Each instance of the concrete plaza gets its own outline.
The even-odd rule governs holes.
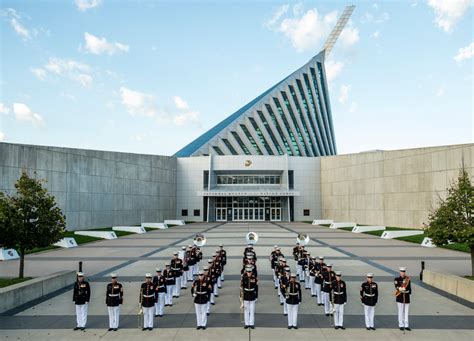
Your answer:
[[[27,256],[26,276],[40,276],[63,270],[77,269],[77,261],[84,261],[84,270],[93,289],[86,332],[74,331],[75,319],[71,290],[65,290],[25,308],[0,317],[0,339],[89,339],[117,339],[122,340],[145,339],[183,340],[261,340],[268,339],[281,340],[289,338],[335,340],[383,339],[388,340],[441,339],[474,340],[474,316],[472,305],[444,294],[419,282],[420,261],[424,260],[428,269],[459,275],[467,273],[470,268],[469,254],[437,248],[431,249],[400,241],[384,240],[370,235],[350,233],[302,223],[198,223],[105,241],[87,244],[74,249],[55,250]],[[165,317],[155,319],[155,330],[143,332],[138,328],[138,289],[146,272],[154,273],[155,267],[162,267],[182,245],[192,244],[193,235],[202,231],[208,240],[203,252],[205,261],[220,243],[224,244],[229,259],[225,271],[225,281],[208,318],[208,330],[195,330],[194,306],[189,290],[182,291],[180,298],[175,299],[173,307],[165,307]],[[298,318],[299,330],[289,330],[272,282],[269,255],[275,244],[280,245],[294,271],[295,265],[291,255],[296,235],[300,232],[309,233],[311,240],[307,247],[313,256],[326,256],[326,262],[332,262],[336,270],[341,270],[348,287],[348,303],[345,309],[344,324],[347,329],[343,331],[331,329],[329,320],[306,289]],[[256,311],[256,330],[244,330],[239,307],[238,289],[245,236],[248,231],[258,232],[260,238],[256,246],[260,288]],[[412,276],[413,302],[410,307],[410,325],[413,330],[404,334],[398,328],[393,282],[398,266],[408,266],[408,275]],[[121,308],[120,329],[116,332],[108,332],[108,319],[105,304],[105,288],[111,272],[118,273],[120,282],[124,284],[125,300]],[[360,303],[358,290],[367,272],[373,272],[380,291],[379,302],[376,308],[376,331],[366,331],[364,323],[363,308]],[[0,262],[0,272],[3,276],[16,275],[18,263],[14,261]]]

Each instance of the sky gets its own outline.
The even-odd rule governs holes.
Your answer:
[[[305,63],[321,50],[325,40],[346,5],[357,5],[350,20],[326,62],[338,154],[344,154],[379,149],[387,150],[474,142],[473,100],[473,6],[471,0],[356,1],[352,3],[341,1],[168,1],[96,0],[16,1],[0,0],[0,141],[18,143],[166,155],[171,155]]]

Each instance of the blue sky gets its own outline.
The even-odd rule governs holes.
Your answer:
[[[0,97],[0,141],[168,155],[172,154],[306,62],[320,50],[337,17],[348,3],[341,1],[306,1],[292,2],[262,1],[169,1],[165,2],[120,0],[2,1],[0,17],[1,42]],[[469,0],[359,1],[350,22],[327,61],[332,109],[339,154],[376,149],[393,149],[473,142],[473,7]]]

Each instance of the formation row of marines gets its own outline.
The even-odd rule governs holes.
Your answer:
[[[154,317],[163,317],[164,307],[173,305],[173,298],[179,298],[182,290],[187,289],[187,283],[192,281],[191,294],[194,299],[197,325],[196,329],[206,329],[208,316],[224,280],[224,267],[227,263],[227,256],[222,244],[203,269],[199,271],[199,263],[202,259],[202,252],[197,246],[183,247],[181,252],[175,252],[170,262],[165,264],[164,271],[157,267],[155,277],[147,272],[145,282],[141,284],[139,299],[139,316],[143,317],[143,330],[153,330]],[[274,286],[277,291],[284,315],[288,317],[288,329],[297,329],[298,308],[302,301],[302,285],[311,292],[318,306],[323,306],[326,316],[334,317],[334,329],[343,329],[344,306],[347,302],[347,288],[340,271],[333,271],[332,264],[325,264],[323,256],[313,258],[303,245],[297,245],[293,250],[293,256],[296,263],[296,273],[292,273],[280,248],[276,245],[270,255],[270,261],[273,273]],[[240,285],[240,300],[244,315],[244,328],[255,329],[255,305],[258,300],[258,285],[257,258],[253,245],[249,244],[244,251]],[[406,268],[400,267],[400,276],[394,279],[396,301],[398,309],[399,330],[410,330],[408,318],[411,290],[410,278],[406,274]],[[119,326],[120,306],[123,303],[124,293],[122,284],[118,283],[116,274],[111,274],[112,281],[107,285],[105,302],[108,309],[109,319],[109,331],[117,331]],[[77,325],[74,330],[84,330],[87,322],[87,311],[90,298],[90,285],[79,271],[74,288],[73,298],[76,308]],[[366,281],[361,284],[360,293],[361,302],[364,307],[366,330],[375,330],[374,322],[375,306],[378,300],[378,284],[374,282],[372,273],[368,273]]]

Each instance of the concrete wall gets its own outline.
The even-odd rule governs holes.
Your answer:
[[[377,151],[327,157],[321,158],[321,176],[322,218],[333,219],[337,221],[354,221],[360,224],[370,224],[400,227],[422,227],[427,221],[428,212],[437,204],[439,196],[444,197],[450,182],[456,179],[463,162],[465,167],[472,177],[474,173],[474,144],[457,145],[389,151]]]
[[[67,230],[87,229],[117,225],[132,225],[147,221],[161,222],[165,219],[174,219],[176,210],[176,158],[164,156],[144,155],[114,152],[0,143],[0,191],[14,194],[14,185],[23,170],[31,174],[36,173],[38,178],[47,180],[46,186],[66,216]]]
[[[448,274],[443,273],[439,273],[427,270],[423,270],[423,282],[444,291],[461,298],[469,301],[474,303],[474,281],[460,277]]]

